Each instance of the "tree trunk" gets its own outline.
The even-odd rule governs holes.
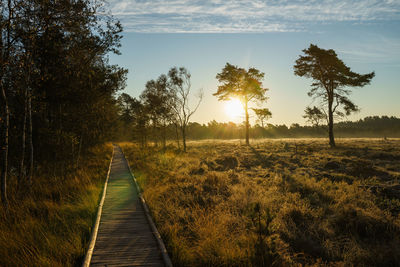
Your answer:
[[[143,147],[147,147],[147,130],[145,125],[143,128],[142,135],[142,139]]]
[[[6,67],[9,62],[11,42],[10,34],[11,30],[11,20],[12,16],[11,0],[7,0],[8,8],[7,30],[6,34],[7,38],[6,48],[4,49],[2,36],[0,37],[1,41],[0,46],[2,51],[0,51],[1,55],[1,71],[2,76],[0,77],[1,95],[2,101],[1,105],[3,105],[2,115],[0,123],[3,124],[4,122],[3,130],[0,124],[0,138],[3,140],[0,140],[1,174],[0,172],[1,188],[1,197],[2,203],[6,210],[8,210],[7,187],[8,161],[9,137],[9,119],[10,115],[9,110],[7,95],[7,89],[5,88],[3,83],[4,73],[7,72]],[[1,34],[3,34],[3,28],[1,28]],[[7,87],[9,87],[8,80],[7,81]]]
[[[186,125],[182,125],[181,129],[182,135],[183,147],[183,151],[186,152]]]
[[[180,147],[179,136],[178,125],[179,124],[175,123],[175,128],[176,138],[177,144],[179,151],[181,148]]]
[[[76,164],[76,168],[78,168],[79,164],[80,156],[82,147],[83,139],[83,132],[82,130],[81,136],[79,141],[79,145],[78,150]]]
[[[21,138],[21,153],[20,166],[19,173],[18,188],[20,188],[20,184],[24,181],[25,176],[24,165],[25,156],[26,138],[26,130],[27,110],[27,104],[28,100],[27,97],[27,93],[28,89],[25,89],[24,96],[24,114],[22,127]]]
[[[328,105],[328,123],[329,141],[330,147],[332,148],[336,146],[335,143],[333,129],[333,112],[332,108],[333,100],[329,100]]]
[[[163,129],[162,133],[163,137],[163,150],[166,151],[166,124],[164,121],[163,125]]]
[[[9,109],[8,105],[7,98],[4,86],[1,86],[2,92],[1,91],[3,110],[3,116],[2,120],[4,124],[3,128],[1,132],[2,143],[0,144],[1,154],[1,198],[3,206],[7,209],[8,208],[7,189],[7,184],[8,162],[8,153],[9,143],[8,145],[9,137]]]
[[[72,167],[75,161],[74,158],[75,160],[75,151],[74,147],[75,148],[74,140],[75,139],[71,138],[71,165]]]
[[[153,135],[154,143],[155,147],[159,147],[158,146],[157,130],[156,129],[157,127],[153,119]]]
[[[30,188],[32,185],[32,181],[34,162],[34,156],[33,137],[33,131],[32,112],[32,92],[29,92],[28,101],[28,106],[29,126],[29,145],[30,151],[29,164],[30,162],[28,180],[29,190],[32,188]]]
[[[246,118],[245,125],[246,130],[245,134],[246,140],[246,145],[249,145],[249,119],[248,106],[248,102],[246,98],[245,103],[245,120]]]

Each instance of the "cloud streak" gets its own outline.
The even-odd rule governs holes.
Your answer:
[[[189,0],[156,0],[152,1],[142,0],[111,0],[108,5],[113,15],[119,18],[128,32],[167,33],[189,32],[197,33],[202,32],[207,33],[222,32],[226,33],[235,32],[273,32],[304,31],[310,23],[326,23],[344,21],[362,23],[379,21],[400,20],[400,0],[381,1],[377,0],[356,0],[352,1],[318,0],[305,1],[301,0],[288,1],[272,0],[253,0],[211,0],[207,1]]]

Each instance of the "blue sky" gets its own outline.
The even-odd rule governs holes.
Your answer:
[[[110,63],[122,66],[129,70],[126,92],[135,97],[139,96],[147,81],[167,72],[171,66],[185,66],[192,73],[192,89],[194,93],[201,87],[204,92],[204,98],[198,111],[193,117],[193,121],[205,123],[214,119],[218,121],[227,121],[232,119],[224,112],[224,103],[219,101],[212,95],[217,89],[218,84],[215,76],[227,62],[243,67],[255,67],[266,73],[264,85],[270,89],[268,93],[269,99],[265,106],[272,110],[273,116],[270,122],[276,124],[304,123],[302,116],[305,107],[313,103],[307,95],[311,81],[293,75],[293,64],[303,49],[314,43],[321,47],[334,49],[342,60],[356,72],[363,73],[375,71],[376,75],[371,84],[363,88],[355,88],[351,97],[362,111],[347,118],[353,120],[372,115],[392,115],[400,117],[400,12],[400,1],[327,1],[237,1],[233,0],[195,1],[182,0],[164,1],[123,0],[108,2],[111,13],[122,22],[124,29],[121,51],[121,56],[110,55]]]

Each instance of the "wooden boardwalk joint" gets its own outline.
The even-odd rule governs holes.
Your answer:
[[[130,171],[129,165],[123,154],[122,149],[118,146],[114,146],[114,153],[109,172],[108,185],[106,185],[104,203],[100,203],[99,212],[101,212],[101,217],[97,233],[97,237],[94,237],[94,246],[92,255],[87,255],[83,266],[116,266],[172,266],[164,245],[149,215],[145,204],[138,191],[136,183]],[[89,246],[88,254],[92,253]]]

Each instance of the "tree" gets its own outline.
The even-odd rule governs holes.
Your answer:
[[[314,126],[319,126],[321,120],[326,119],[326,116],[318,107],[314,106],[313,108],[307,107],[304,112],[305,112],[305,115],[303,115],[303,119],[304,118],[310,123]]]
[[[271,111],[267,108],[262,108],[258,109],[256,108],[252,108],[257,117],[257,121],[261,123],[262,128],[264,128],[264,122],[272,117],[272,115]]]
[[[202,90],[199,91],[198,96],[198,100],[196,104],[193,109],[190,107],[189,98],[191,90],[191,80],[190,82],[191,75],[186,68],[182,67],[178,68],[174,67],[169,70],[168,75],[169,79],[168,86],[170,90],[171,102],[170,101],[171,107],[175,116],[175,121],[179,126],[181,132],[183,147],[184,152],[186,152],[186,143],[187,127],[189,123],[191,117],[197,110],[202,100],[203,94]]]
[[[294,67],[294,74],[301,77],[311,78],[313,80],[310,91],[308,92],[308,96],[320,99],[321,103],[321,109],[327,114],[328,120],[329,143],[331,147],[335,147],[334,132],[333,134],[334,115],[340,116],[349,115],[353,112],[360,110],[348,97],[351,92],[347,87],[362,87],[370,83],[371,79],[375,76],[374,72],[362,75],[354,72],[339,59],[335,51],[331,49],[326,50],[310,43],[309,49],[303,49],[304,55],[299,56]],[[342,107],[343,112],[337,108]]]
[[[262,82],[265,74],[254,68],[249,68],[248,70],[226,63],[225,67],[215,76],[222,85],[218,86],[218,91],[212,95],[217,96],[219,101],[229,100],[234,97],[238,98],[242,103],[244,107],[245,113],[246,144],[249,145],[249,119],[248,106],[249,102],[256,101],[261,102],[267,100],[266,93],[268,89],[263,87]]]
[[[0,104],[2,107],[0,113],[0,144],[1,156],[0,154],[1,165],[0,177],[1,183],[1,198],[3,206],[8,209],[7,188],[8,160],[9,146],[10,114],[9,101],[8,97],[9,93],[11,80],[12,78],[9,70],[13,60],[12,55],[13,50],[12,31],[15,7],[15,2],[13,6],[12,0],[8,0],[6,5],[2,0],[0,12],[0,43],[0,77],[1,99]]]
[[[166,131],[167,123],[169,119],[171,112],[171,107],[170,103],[172,97],[167,87],[168,85],[168,80],[167,76],[163,74],[159,76],[158,80],[151,80],[146,83],[146,88],[142,93],[140,97],[144,104],[151,119],[153,128],[154,140],[157,145],[157,137],[159,134],[158,129],[161,129],[161,134],[164,150],[166,147]]]
[[[134,98],[133,97],[132,110],[133,110],[134,134],[135,139],[140,140],[141,146],[144,147],[147,145],[147,128],[149,121],[149,117],[146,111],[146,108],[144,104],[138,100]]]
[[[120,135],[121,137],[128,138],[132,136],[133,127],[134,121],[134,108],[137,100],[129,95],[130,94],[122,93],[118,98],[117,100],[119,109],[119,115],[123,126],[121,130],[122,132]]]

